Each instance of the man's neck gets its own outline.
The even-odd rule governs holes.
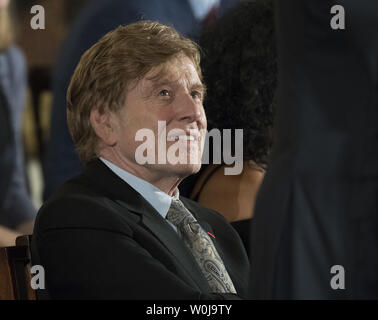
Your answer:
[[[153,174],[148,167],[134,163],[133,163],[127,159],[118,157],[113,154],[108,154],[104,153],[101,156],[115,165],[131,174],[151,184],[170,196],[175,195],[178,189],[178,186],[185,177],[180,177],[173,175],[168,176],[163,173],[161,175],[156,169]]]

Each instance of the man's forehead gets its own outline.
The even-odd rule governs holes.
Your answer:
[[[165,62],[153,67],[142,77],[131,82],[128,87],[128,91],[135,89],[140,94],[147,97],[151,95],[153,90],[156,90],[156,88],[164,85],[171,86],[178,86],[184,83],[185,86],[191,87],[195,87],[200,89],[204,87],[192,60],[184,55],[178,55],[171,58]]]
[[[144,78],[144,80],[152,85],[161,84],[173,84],[185,80],[192,82],[197,82],[201,83],[199,76],[195,67],[192,61],[186,56],[176,56],[161,64],[152,68],[146,75]]]

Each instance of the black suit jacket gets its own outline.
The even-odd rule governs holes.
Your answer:
[[[275,123],[275,143],[271,164],[260,190],[255,212],[251,246],[252,284],[251,291],[254,298],[330,299],[335,298],[378,298],[378,81],[378,2],[369,0],[321,0],[280,0],[276,3],[279,58],[279,82],[277,115]],[[337,4],[345,8],[345,30],[333,30],[329,24],[332,18],[331,7]],[[330,268],[335,265],[343,265],[345,273],[345,289],[334,290],[330,284],[334,275]]]
[[[33,264],[41,264],[45,269],[46,283],[49,296],[53,299],[233,299],[238,297],[231,294],[218,295],[212,293],[192,254],[174,230],[144,198],[97,159],[89,163],[82,175],[67,182],[40,210],[37,217],[33,236],[32,249]],[[248,260],[240,239],[234,230],[221,215],[185,198],[180,198],[186,207],[192,212],[204,230],[216,236],[214,243],[228,270],[239,296],[246,296],[249,273]]]

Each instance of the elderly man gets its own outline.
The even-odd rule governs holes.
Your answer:
[[[44,266],[46,281],[44,297],[78,299],[232,299],[245,296],[248,282],[248,260],[239,237],[222,216],[195,203],[179,196],[178,185],[187,176],[199,171],[206,129],[206,119],[202,103],[205,89],[202,83],[198,49],[194,43],[180,35],[173,28],[157,23],[144,21],[117,28],[106,35],[83,55],[71,80],[67,95],[68,105],[68,125],[79,155],[86,166],[84,173],[66,183],[41,209],[37,217],[33,240],[33,263]],[[140,140],[144,141],[149,161],[143,162],[137,151],[142,145]],[[139,136],[144,132],[151,133],[154,139],[147,141]],[[177,152],[169,152],[173,147]]]

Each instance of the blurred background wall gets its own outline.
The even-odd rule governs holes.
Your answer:
[[[29,186],[34,205],[38,208],[42,205],[43,180],[42,177],[41,160],[44,152],[44,143],[48,140],[50,127],[50,119],[52,99],[52,95],[50,89],[50,74],[70,24],[76,16],[84,4],[92,0],[42,0],[38,1],[30,0],[11,0],[10,5],[13,26],[16,32],[16,44],[22,51],[26,60],[28,72],[28,88],[26,106],[24,115],[23,132],[25,156],[26,160]],[[33,30],[30,26],[30,22],[33,15],[29,12],[34,5],[42,5],[45,10],[45,30]]]

